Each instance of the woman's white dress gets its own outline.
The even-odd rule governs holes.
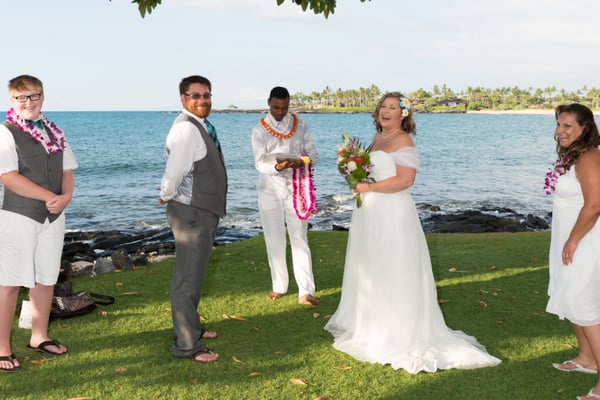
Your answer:
[[[358,360],[391,365],[395,369],[404,369],[412,374],[421,371],[433,372],[439,369],[463,368],[467,369],[498,365],[501,360],[488,354],[475,338],[447,327],[437,301],[437,295],[428,248],[413,200],[408,189],[400,192],[388,194],[374,192],[363,193],[363,205],[353,213],[347,248],[341,298],[338,308],[324,328],[334,335],[334,348],[349,354]],[[371,176],[378,181],[396,174],[395,163],[417,168],[418,158],[414,147],[405,147],[394,153],[375,151],[371,153],[371,160],[374,165]]]
[[[575,223],[584,202],[581,187],[576,177],[575,166],[572,166],[569,171],[559,177],[553,197],[553,207],[549,261],[550,278],[548,291],[549,299],[546,310],[550,313],[556,314],[562,319],[566,318],[573,323],[584,326],[588,326],[600,324],[600,219],[595,225],[580,241],[574,254],[573,263],[565,267],[562,262],[562,253],[563,247]]]

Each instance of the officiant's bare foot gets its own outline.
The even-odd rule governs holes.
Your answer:
[[[319,298],[309,294],[300,297],[299,302],[299,304],[304,305],[310,305],[314,306],[320,304],[320,302]]]
[[[276,292],[272,292],[268,295],[268,299],[273,301],[277,300],[283,296],[283,294],[281,293]]]

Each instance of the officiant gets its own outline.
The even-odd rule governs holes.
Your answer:
[[[298,288],[298,303],[304,305],[318,305],[320,300],[315,296],[315,284],[312,269],[311,253],[307,237],[308,217],[317,210],[312,181],[312,167],[318,160],[318,154],[307,125],[296,114],[289,112],[290,96],[286,88],[278,86],[272,89],[268,99],[269,113],[261,119],[252,132],[252,146],[256,170],[259,174],[257,183],[258,205],[272,281],[272,291],[267,297],[271,300],[277,300],[288,292],[289,278],[286,257],[286,227],[289,237],[292,255],[293,271]]]

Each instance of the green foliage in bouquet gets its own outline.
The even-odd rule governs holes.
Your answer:
[[[347,182],[350,188],[354,189],[358,183],[365,182],[373,182],[374,180],[369,177],[373,166],[371,162],[370,155],[371,146],[365,147],[357,137],[350,138],[347,132],[343,132],[342,135],[343,142],[338,146],[337,161],[338,170]],[[361,207],[362,201],[360,194],[356,194],[357,207]]]

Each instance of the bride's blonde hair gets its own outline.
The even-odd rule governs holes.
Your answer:
[[[399,101],[399,105],[403,114],[403,118],[401,122],[401,127],[405,132],[409,133],[416,134],[416,123],[413,118],[413,110],[411,106],[409,101],[399,92],[389,92],[384,94],[378,102],[376,107],[372,115],[377,132],[381,132],[382,130],[381,124],[379,123],[378,116],[383,103],[387,98],[395,98]],[[407,115],[404,115],[407,111]]]

